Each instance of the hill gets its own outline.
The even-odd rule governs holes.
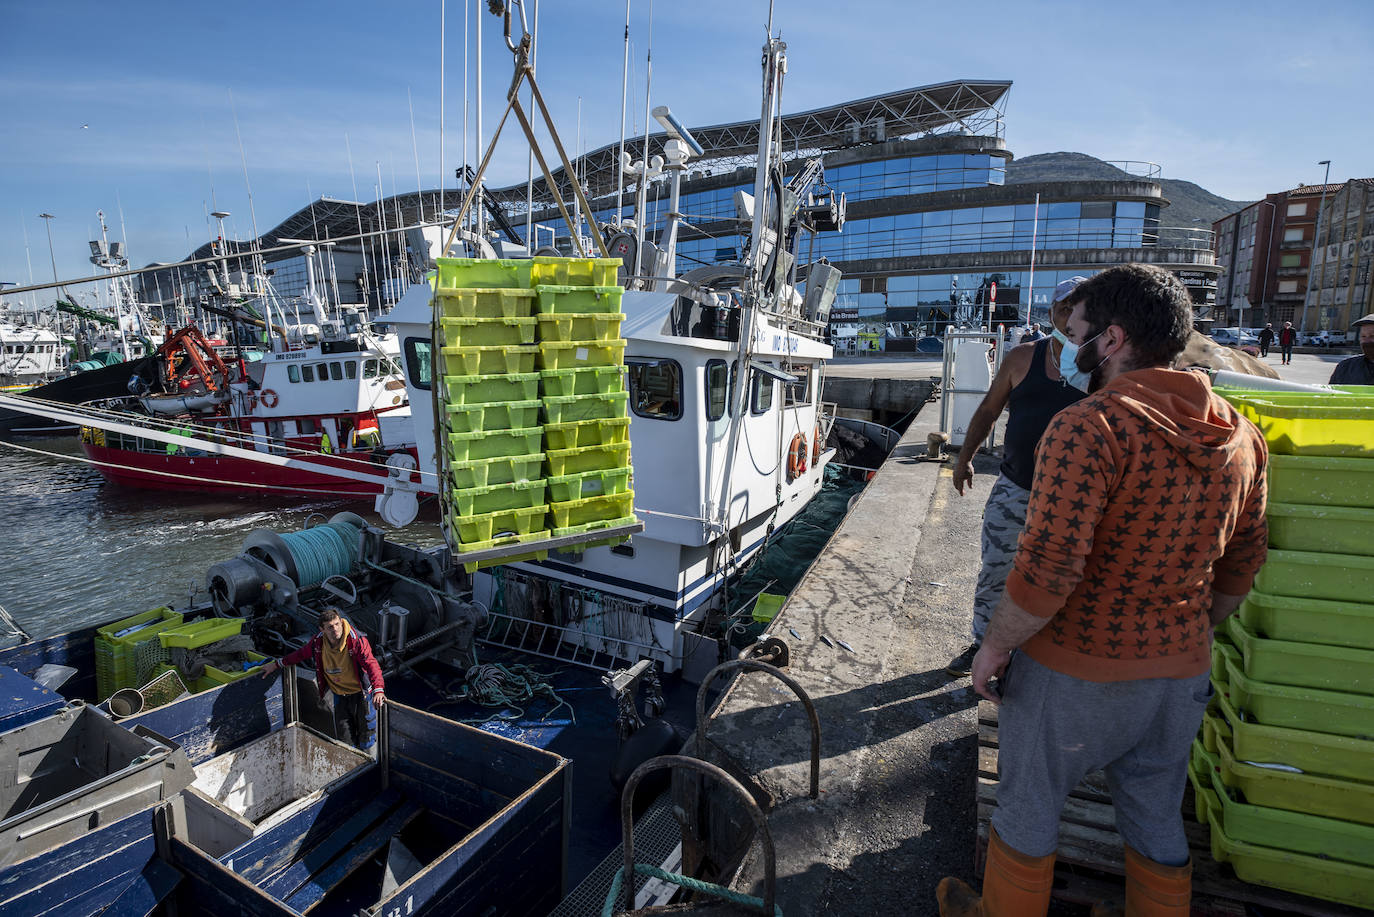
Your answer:
[[[1054,181],[1131,179],[1138,178],[1108,163],[1085,154],[1074,152],[1056,152],[1028,156],[1013,161],[1007,166],[1006,184]],[[1209,229],[1215,220],[1237,211],[1252,202],[1231,201],[1214,194],[1192,182],[1178,179],[1160,179],[1163,195],[1171,204],[1161,212],[1161,225],[1190,227],[1195,225]]]

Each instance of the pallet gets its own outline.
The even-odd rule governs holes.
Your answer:
[[[1073,905],[1090,905],[1100,900],[1123,899],[1124,852],[1103,773],[1090,773],[1070,795],[1061,814],[1060,837],[1053,894],[1054,899]],[[1185,828],[1194,865],[1192,914],[1196,917],[1244,917],[1252,906],[1269,917],[1352,917],[1369,914],[1361,909],[1240,881],[1229,866],[1212,859],[1207,827],[1195,821],[1191,786],[1187,787],[1184,802]],[[997,706],[983,700],[979,706],[979,738],[977,788],[978,827],[974,866],[980,875],[984,866],[990,821],[995,808],[998,777]]]

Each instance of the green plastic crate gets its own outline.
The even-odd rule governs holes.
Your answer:
[[[444,345],[453,345],[465,347],[481,346],[533,344],[539,329],[536,318],[530,317],[468,318],[442,317],[440,321]]]
[[[448,405],[482,404],[497,402],[524,402],[538,399],[539,382],[540,376],[537,372],[524,374],[452,375],[443,377],[443,399]]]
[[[542,405],[539,400],[525,401],[481,403],[468,405],[446,405],[445,409],[448,420],[448,431],[462,433],[486,431],[498,431],[539,426],[539,411]]]
[[[576,369],[544,370],[540,371],[541,383],[541,395],[546,396],[561,396],[603,394],[625,391],[624,370],[622,366],[593,366]]]
[[[634,525],[638,522],[637,518],[632,515],[625,517],[595,521],[573,526],[553,528],[552,537],[563,537],[577,535],[591,536],[598,532]],[[576,549],[583,550],[601,546],[613,546],[628,541],[630,536],[623,535],[608,538],[589,540],[578,544]]]
[[[553,528],[564,528],[593,522],[626,517],[633,514],[634,490],[626,490],[619,493],[593,497],[586,497],[571,501],[550,503],[549,510],[553,517]]]
[[[1237,711],[1246,718],[1267,725],[1303,729],[1364,739],[1374,738],[1374,702],[1366,695],[1304,687],[1275,685],[1253,679],[1244,674],[1241,652],[1219,635],[1213,646],[1213,682]]]
[[[450,447],[449,462],[458,463],[481,459],[516,456],[527,456],[539,451],[542,438],[542,429],[537,427],[501,431],[460,433],[451,433],[448,437]]]
[[[570,285],[600,287],[610,287],[616,284],[619,269],[623,266],[623,261],[613,258],[575,258],[538,256],[532,259],[529,285],[537,287],[544,285]]]
[[[525,289],[464,289],[458,290],[440,291],[436,298],[439,307],[438,314],[443,318],[482,318],[527,319],[533,317],[537,301],[534,291]]]
[[[454,555],[455,562],[462,563],[466,572],[471,573],[479,569],[523,561],[541,561],[547,559],[548,550],[539,550],[480,561],[463,561],[464,554],[475,553],[492,548],[513,544],[521,544],[546,540],[550,535],[549,530],[540,530],[522,535],[509,535],[487,541],[462,545],[462,551]]]
[[[753,607],[752,616],[754,621],[765,624],[771,622],[786,602],[787,597],[764,592],[759,594]]]
[[[1264,435],[1271,452],[1279,454],[1358,457],[1374,458],[1374,399],[1355,396],[1313,394],[1303,399],[1262,397],[1255,393],[1227,396],[1240,413],[1253,421]]]
[[[1344,554],[1331,554],[1271,549],[1255,581],[1255,587],[1270,595],[1287,595],[1308,598],[1360,603],[1368,601],[1372,597],[1371,586],[1374,582],[1374,557]]]
[[[538,345],[538,361],[540,369],[566,369],[593,366],[621,366],[627,343],[623,340],[600,342],[596,341],[542,342]]]
[[[498,345],[494,346],[460,347],[445,346],[441,348],[443,371],[446,375],[529,374],[534,371],[536,362],[541,356],[541,345]]]
[[[505,456],[448,463],[453,486],[460,488],[483,487],[492,485],[540,479],[545,455],[541,452],[524,455]]]
[[[564,503],[589,497],[619,494],[629,491],[629,484],[632,471],[628,468],[586,472],[547,478],[548,496],[551,503]]]
[[[536,288],[537,302],[536,308],[540,317],[557,314],[576,315],[584,316],[590,314],[620,314],[624,290],[617,286],[589,286],[541,285]]]
[[[1348,458],[1321,456],[1292,456],[1272,454],[1269,459],[1268,480],[1268,497],[1272,501],[1319,506],[1340,506],[1374,508],[1374,462],[1367,458]]]
[[[212,618],[182,625],[178,627],[165,630],[158,635],[164,648],[186,648],[191,649],[203,647],[220,640],[241,634],[243,619],[233,618]]]
[[[532,263],[529,259],[499,259],[437,258],[437,288],[440,295],[444,295],[450,290],[471,288],[488,289],[496,288],[511,289],[527,289],[531,287]]]
[[[473,516],[505,510],[529,508],[545,505],[545,482],[541,479],[536,480],[458,489],[451,492],[452,502],[461,516]]]
[[[1270,500],[1266,508],[1270,544],[1275,547],[1290,550],[1374,556],[1374,509],[1337,506],[1289,504]]]
[[[1226,634],[1242,655],[1244,672],[1248,677],[1268,684],[1315,688],[1357,694],[1374,695],[1374,651],[1262,638],[1248,631],[1240,617],[1232,616],[1223,624]],[[1374,774],[1374,761],[1370,761],[1371,773]]]
[[[224,670],[207,663],[204,668],[203,679],[217,686],[229,683],[257,673],[256,667],[246,670]],[[242,654],[247,662],[264,662],[269,657],[250,651],[246,651]]]
[[[1362,604],[1285,596],[1272,596],[1253,589],[1246,598],[1239,611],[1240,618],[1252,633],[1273,639],[1374,650],[1374,604]]]
[[[1374,753],[1374,741],[1326,734],[1304,729],[1270,726],[1243,720],[1223,693],[1218,692],[1211,703],[1212,716],[1204,719],[1202,733],[1208,751],[1216,751],[1215,726],[1222,722],[1229,728],[1234,752],[1239,760],[1262,764],[1279,764],[1297,768],[1304,772],[1347,779],[1369,780]]]
[[[582,472],[629,467],[630,461],[630,444],[626,442],[596,446],[588,446],[571,449],[548,449],[545,454],[550,476],[558,476]]]
[[[590,420],[614,418],[627,418],[628,392],[617,392],[608,394],[561,396],[546,396],[542,399],[547,423],[565,423]]]
[[[545,441],[548,447],[554,449],[569,449],[587,446],[615,444],[627,442],[630,420],[626,416],[582,421],[559,423],[549,423],[544,425]]]
[[[100,628],[96,631],[97,637],[103,638],[114,644],[128,645],[142,641],[168,627],[182,624],[184,616],[165,605],[121,620]]]
[[[460,543],[471,551],[473,545],[498,540],[510,535],[526,535],[542,529],[547,511],[546,504],[533,507],[503,510],[474,515],[454,517]]]
[[[547,341],[579,341],[588,340],[603,341],[620,339],[620,328],[625,315],[619,312],[580,313],[562,312],[542,312],[537,317],[540,339]]]

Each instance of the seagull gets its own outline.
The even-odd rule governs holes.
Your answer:
[[[82,129],[85,130],[85,129],[89,129],[89,125],[90,124],[86,123],[82,125]]]

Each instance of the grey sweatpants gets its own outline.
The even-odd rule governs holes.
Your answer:
[[[1114,682],[1090,682],[1059,673],[1018,652],[1014,656],[1002,684],[1003,700],[999,714],[999,780],[993,824],[1002,840],[1027,856],[1045,856],[1057,850],[1060,812],[1068,795],[1085,775],[1099,769],[1105,772],[1116,815],[1117,828],[1124,841],[1147,858],[1166,865],[1182,866],[1189,858],[1181,811],[1190,746],[1212,693],[1208,672],[1186,679],[1163,678]]]
[[[1000,600],[1014,561],[1020,535],[1024,529],[1030,492],[1000,474],[990,492],[985,506],[981,536],[981,566],[976,585],[972,625],[972,635],[974,643],[981,643],[996,606]]]

